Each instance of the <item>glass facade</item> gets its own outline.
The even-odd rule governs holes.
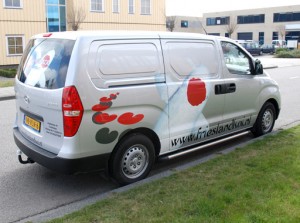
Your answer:
[[[50,32],[57,32],[66,31],[66,22],[67,24],[66,17],[66,5],[65,0],[46,0],[47,23],[47,31]]]

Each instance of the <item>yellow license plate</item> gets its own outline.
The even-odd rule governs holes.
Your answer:
[[[25,124],[35,130],[39,132],[40,132],[41,124],[41,122],[37,121],[34,119],[25,115]]]

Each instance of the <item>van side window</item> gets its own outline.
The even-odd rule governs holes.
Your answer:
[[[249,58],[239,47],[234,44],[227,42],[222,41],[221,44],[223,52],[225,63],[230,73],[234,74],[247,75],[251,74],[251,66]]]
[[[217,76],[219,67],[218,62],[218,58],[216,52],[215,45],[211,42],[172,42],[167,43],[169,59],[170,59],[170,64],[173,70],[180,76],[185,76],[192,75],[196,76],[209,78]]]

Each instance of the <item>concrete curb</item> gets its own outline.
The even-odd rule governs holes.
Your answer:
[[[262,69],[274,69],[279,67],[276,65],[272,66],[265,67]]]
[[[8,96],[0,97],[0,101],[10,100],[15,99],[15,95],[11,95],[13,96]]]

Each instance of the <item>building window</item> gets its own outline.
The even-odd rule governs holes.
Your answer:
[[[134,6],[135,8],[134,0],[128,0],[128,13],[130,14],[134,14]]]
[[[151,13],[151,4],[150,0],[141,0],[141,14],[144,15],[150,15]]]
[[[300,21],[300,12],[288,12],[284,13],[274,13],[273,16],[273,22],[287,22],[296,21]]]
[[[225,33],[225,37],[230,38],[229,33]]]
[[[104,4],[103,0],[91,0],[91,11],[98,12],[104,12]]]
[[[22,0],[4,0],[4,7],[7,8],[22,8]]]
[[[220,36],[220,33],[208,33],[208,35],[216,36]]]
[[[278,40],[278,32],[273,32],[272,36],[272,40]]]
[[[189,22],[186,20],[182,20],[181,23],[181,28],[188,28],[189,26]]]
[[[263,14],[258,14],[260,15],[255,15],[239,16],[237,18],[237,23],[240,24],[247,24],[260,23],[264,23],[265,21],[265,15]]]
[[[216,17],[212,18],[207,18],[206,21],[207,26],[220,25],[225,25],[229,24],[229,19],[230,21],[229,17]]]
[[[120,11],[119,12],[120,8],[119,10],[120,1],[118,0],[114,0],[112,1],[113,7],[112,5],[113,11],[113,13],[119,13]]]
[[[286,34],[285,38],[287,41],[290,40],[298,40],[298,43],[300,43],[300,31],[288,31]]]
[[[253,33],[251,32],[240,32],[242,33],[237,33],[238,40],[253,40]]]
[[[260,45],[264,44],[264,32],[259,32],[259,43]]]
[[[7,54],[9,56],[15,56],[22,55],[23,51],[24,41],[24,36],[6,36],[6,40]]]

